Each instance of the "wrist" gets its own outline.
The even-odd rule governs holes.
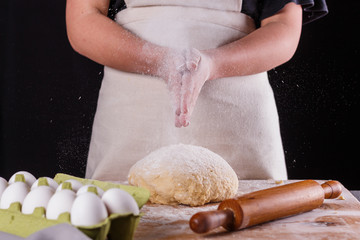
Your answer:
[[[159,77],[163,77],[165,73],[166,59],[168,58],[170,50],[164,47],[155,45],[151,43],[146,43],[143,45],[142,52],[141,56],[142,55],[141,59],[142,59],[140,72],[138,73]]]
[[[209,49],[211,50],[206,50],[200,51],[203,56],[202,57],[206,62],[207,60],[208,69],[209,73],[207,81],[216,79],[221,78],[221,77],[218,70],[218,65],[216,61],[217,60],[216,55],[216,49]]]

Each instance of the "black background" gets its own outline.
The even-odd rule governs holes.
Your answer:
[[[52,176],[59,171],[83,177],[85,172],[86,160],[97,99],[102,77],[102,67],[74,52],[68,43],[65,26],[65,0],[50,1],[46,0],[27,1],[23,0],[10,1],[1,1],[0,21],[1,25],[0,41],[1,67],[0,71],[1,83],[1,137],[0,176],[8,178],[18,170],[26,170],[37,176]],[[329,0],[328,5],[330,12],[326,17],[304,26],[298,50],[291,61],[269,72],[270,80],[273,87],[278,106],[283,141],[289,176],[292,179],[312,178],[317,179],[338,179],[349,189],[360,189],[360,182],[358,177],[359,143],[359,102],[359,20],[358,15],[360,7],[360,1],[341,1]]]

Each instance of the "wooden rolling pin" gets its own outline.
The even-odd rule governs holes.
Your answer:
[[[197,233],[204,233],[221,226],[230,231],[244,228],[269,221],[309,211],[319,207],[323,204],[324,199],[336,198],[340,196],[342,191],[341,183],[334,181],[330,181],[326,182],[321,185],[313,180],[302,181],[262,190],[246,194],[234,199],[227,199],[220,203],[216,211],[200,212],[193,215],[189,222],[190,228]]]

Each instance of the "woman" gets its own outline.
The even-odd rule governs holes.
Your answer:
[[[126,0],[127,8],[116,15],[116,22],[108,18],[109,0],[95,0],[87,1],[67,0],[66,20],[69,40],[74,49],[83,55],[105,66],[103,83],[100,91],[97,112],[95,117],[88,161],[86,177],[104,180],[125,180],[129,169],[132,165],[152,151],[160,147],[181,142],[205,147],[221,155],[234,169],[240,179],[286,179],[287,175],[280,134],[277,112],[272,90],[267,79],[267,71],[291,59],[298,45],[303,20],[310,21],[327,12],[325,0],[293,0],[273,1],[227,0],[223,1],[213,0]]]

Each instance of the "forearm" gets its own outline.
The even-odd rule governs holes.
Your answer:
[[[150,43],[145,41],[123,28],[115,22],[107,17],[107,7],[104,9],[98,8],[81,3],[82,1],[76,1],[68,0],[67,5],[67,12],[66,16],[68,37],[71,44],[74,49],[81,54],[101,64],[124,71],[145,74],[158,75],[159,66],[167,53],[167,49]]]
[[[280,13],[272,19],[263,22],[263,26],[241,39],[216,49],[211,49],[203,52],[210,57],[212,63],[210,79],[214,79],[226,77],[249,75],[267,71],[288,61],[293,55],[297,47],[301,30],[301,7],[294,4],[289,6],[296,9],[290,17],[284,16]],[[290,20],[287,18],[295,18]]]

